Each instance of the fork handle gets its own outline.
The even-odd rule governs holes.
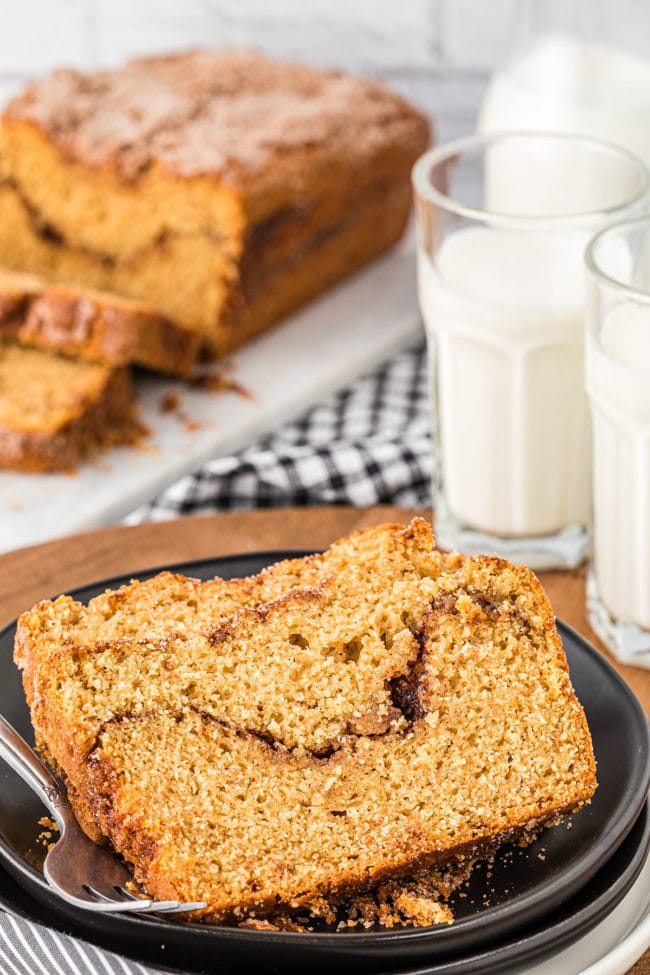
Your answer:
[[[5,718],[0,714],[0,755],[32,789],[42,800],[61,825],[69,806],[67,798],[61,787],[33,750]]]

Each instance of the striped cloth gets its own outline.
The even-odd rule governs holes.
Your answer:
[[[0,914],[0,963],[2,975],[92,975],[154,975],[157,971],[132,961],[128,961],[115,954],[97,948],[92,945],[48,929],[40,925],[29,923],[6,914]]]
[[[213,460],[191,476],[185,477],[149,504],[142,506],[126,520],[130,523],[164,519],[190,513],[278,506],[333,504],[371,505],[385,503],[414,507],[430,503],[431,449],[425,343],[421,342],[304,415],[236,455]],[[155,970],[27,921],[0,913],[0,975],[152,975]]]

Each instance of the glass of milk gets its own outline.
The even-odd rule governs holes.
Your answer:
[[[589,569],[587,600],[591,625],[614,654],[624,662],[650,667],[650,218],[615,224],[597,235],[585,253],[588,271],[586,359],[586,382],[591,410],[593,437],[593,558]]]
[[[474,136],[429,151],[417,162],[413,172],[418,228],[418,284],[420,305],[427,331],[432,391],[435,472],[433,490],[438,545],[471,553],[494,552],[536,568],[573,567],[585,559],[590,539],[590,446],[583,370],[584,250],[591,237],[610,221],[643,213],[647,200],[648,174],[644,164],[625,150],[594,139],[561,134],[513,133],[484,137]]]

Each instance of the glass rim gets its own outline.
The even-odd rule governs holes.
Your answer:
[[[604,238],[610,236],[615,237],[623,231],[627,231],[645,224],[650,231],[650,215],[643,215],[638,217],[619,221],[608,225],[594,235],[587,245],[584,256],[586,267],[595,280],[641,303],[650,304],[650,290],[644,291],[635,286],[610,275],[601,268],[595,256],[595,251]]]
[[[566,226],[612,217],[639,203],[648,193],[650,186],[650,172],[643,160],[622,146],[591,136],[568,132],[537,130],[505,130],[496,132],[472,135],[441,144],[428,150],[417,159],[411,171],[412,186],[418,196],[428,202],[458,216],[503,226],[522,227],[529,225]],[[591,209],[553,215],[541,214],[510,214],[466,205],[431,185],[430,173],[434,166],[477,147],[511,140],[551,141],[578,144],[615,156],[631,165],[636,171],[640,179],[640,186],[623,201],[598,209]]]

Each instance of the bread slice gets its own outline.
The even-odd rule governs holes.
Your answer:
[[[200,341],[195,332],[163,316],[143,303],[113,294],[75,286],[57,285],[40,276],[0,268],[0,338],[9,338],[29,346],[57,351],[113,366],[136,364],[158,371],[185,376],[190,373],[198,356]]]
[[[0,466],[27,472],[63,471],[73,469],[92,452],[112,445],[134,442],[144,430],[136,421],[128,372],[124,369],[117,369],[8,343],[0,345]]]
[[[139,624],[122,638],[103,639],[101,622],[91,642],[88,615],[68,642],[63,625],[53,642],[51,624],[44,626],[44,648],[24,617],[19,628],[16,661],[32,675],[27,687],[38,737],[70,785],[77,814],[90,834],[105,837],[134,865],[136,877],[156,896],[206,900],[206,920],[250,922],[307,909],[320,914],[326,904],[427,872],[457,871],[504,842],[528,836],[589,800],[596,786],[594,759],[584,714],[572,691],[565,658],[547,598],[532,573],[495,558],[466,558],[433,551],[430,528],[420,519],[404,529],[390,528],[341,546],[334,572],[323,569],[331,554],[309,563],[306,576],[322,574],[307,587],[290,588],[272,600],[182,631],[174,621],[165,635]],[[254,603],[257,582],[248,581],[249,597]],[[122,599],[133,600],[138,587],[131,587]]]

